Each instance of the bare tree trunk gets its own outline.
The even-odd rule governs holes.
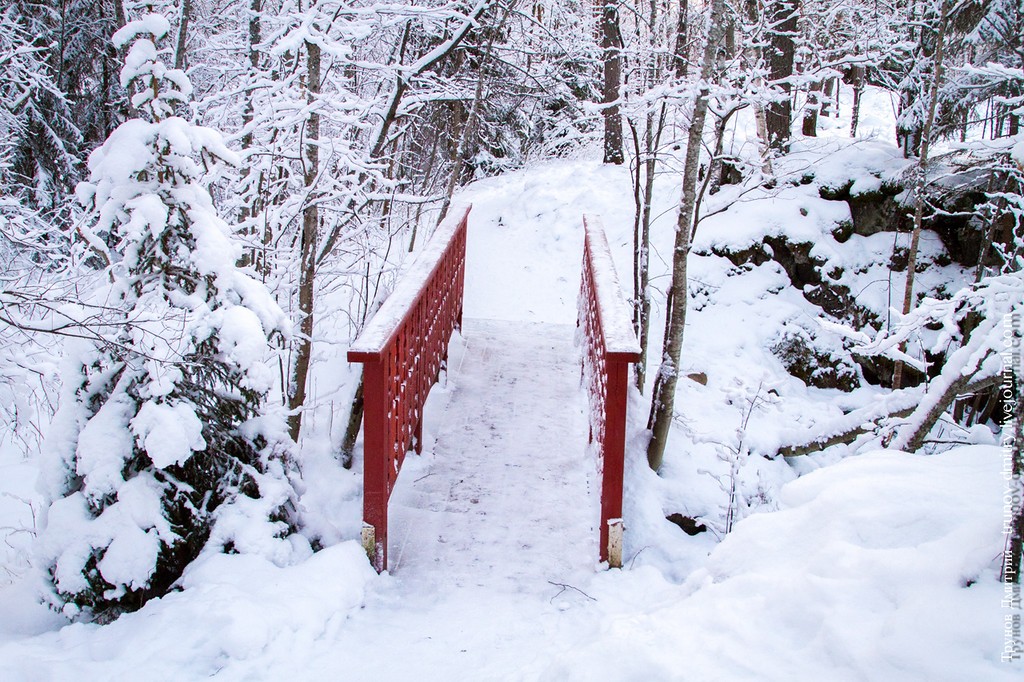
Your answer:
[[[759,154],[762,161],[762,173],[767,177],[771,177],[773,173],[771,158],[771,153],[765,108],[758,103],[754,103],[754,109],[756,129],[759,143]],[[748,22],[755,25],[759,19],[759,3],[755,0],[745,0],[745,10]],[[761,57],[759,47],[749,47],[746,52],[747,59],[751,67],[759,62]],[[763,78],[757,78],[755,82],[758,86],[763,84]]]
[[[688,58],[688,0],[680,0],[679,5],[679,12],[677,20],[675,39],[675,43],[673,49],[673,71],[677,79],[681,80],[687,76],[689,63]]]
[[[261,43],[261,24],[262,0],[250,0],[250,9],[251,13],[248,30],[248,58],[252,72],[256,73],[260,66],[260,54],[257,46]],[[247,127],[252,121],[254,117],[254,107],[251,95],[248,95],[242,113],[243,128]],[[242,148],[247,149],[251,147],[253,139],[252,131],[247,131],[242,138]],[[248,175],[249,168],[242,168],[243,175]]]
[[[487,43],[484,54],[479,64],[477,81],[474,93],[474,98],[468,118],[464,126],[459,140],[453,167],[437,223],[438,225],[445,218],[450,207],[453,195],[463,171],[465,160],[471,156],[471,149],[475,141],[476,131],[478,125],[487,71],[492,58],[494,40],[497,34],[501,32],[511,12],[510,4],[502,18],[497,31],[493,31]]]
[[[795,53],[794,37],[798,30],[799,0],[774,0],[770,10],[770,35],[769,77],[772,82],[778,84],[785,95],[781,100],[770,103],[766,108],[766,123],[769,144],[772,149],[785,152],[788,148],[791,135],[792,113],[791,86],[786,79],[792,76]]]
[[[910,158],[919,153],[922,137],[922,127],[919,121],[899,120],[903,113],[913,108],[920,94],[912,79],[906,78],[899,87],[898,116],[896,132],[897,142],[902,151],[904,158]],[[926,41],[927,30],[915,28],[923,21],[927,19],[927,15],[917,16],[917,12],[922,8],[918,5],[911,3],[908,19],[908,26],[911,40],[917,41],[919,53],[916,57],[926,59],[932,55]]]
[[[99,143],[106,139],[119,123],[111,93],[114,83],[118,82],[118,73],[123,64],[118,54],[118,50],[109,40],[105,47],[101,61],[100,73],[101,89],[104,101],[99,108],[101,124],[95,134],[97,138],[94,142]],[[126,17],[122,0],[113,0],[114,16],[114,31],[126,26]],[[127,115],[131,113],[132,108],[129,97],[124,103],[121,113]],[[101,2],[97,7],[100,18],[104,18],[104,6]]]
[[[125,26],[127,22],[123,4],[123,0],[113,0],[114,10],[114,14],[117,28],[119,29]]]
[[[820,109],[821,115],[827,117],[831,117],[838,114],[838,107],[835,103],[838,97],[839,90],[836,86],[836,79],[830,77],[825,79],[822,86],[823,94],[821,98]],[[834,115],[833,111],[834,107],[836,111]]]
[[[621,76],[621,53],[622,43],[617,6],[613,0],[603,0],[601,15],[601,46],[603,50],[603,98],[604,138],[604,163],[619,164],[624,163],[622,124],[619,103]]]
[[[902,440],[904,444],[894,444],[898,449],[913,453],[918,451],[925,443],[926,438],[941,416],[947,412],[958,396],[971,392],[971,381],[977,372],[971,372],[966,375],[961,375],[947,385],[940,395],[913,428],[907,434],[905,438],[900,438],[904,435],[899,433],[896,440]],[[979,368],[983,363],[984,359],[975,365]],[[911,418],[915,417],[912,413]]]
[[[695,201],[694,208],[693,228],[691,232],[691,239],[695,236],[697,228],[701,220],[700,212],[703,200],[706,194],[714,194],[720,190],[722,173],[724,150],[724,139],[728,123],[742,107],[735,107],[716,119],[714,126],[714,147],[709,164],[709,168],[705,175]]]
[[[651,411],[648,424],[652,434],[648,449],[648,463],[655,471],[659,470],[663,460],[674,408],[674,401],[684,332],[687,300],[687,262],[690,249],[704,126],[707,114],[709,93],[707,84],[717,77],[719,49],[725,34],[724,0],[712,0],[710,6],[709,33],[703,56],[700,77],[704,85],[695,102],[693,115],[689,126],[680,203],[673,254],[673,270],[671,283],[667,298],[666,340],[662,361],[654,386]]]
[[[895,391],[888,395],[884,405],[868,405],[844,416],[843,420],[851,425],[836,432],[826,432],[780,448],[777,453],[786,457],[801,456],[820,451],[838,444],[851,444],[859,437],[873,431],[877,423],[887,419],[897,418],[904,419],[913,414],[921,401],[921,394],[915,389],[904,389],[905,395]],[[968,383],[968,378],[962,383],[958,383],[939,403],[939,407],[934,413],[934,419],[926,423],[925,435],[929,432],[939,417],[950,407],[957,396],[967,393],[985,391],[997,385],[1000,380],[996,377],[979,380]]]
[[[320,116],[313,108],[307,121],[305,135],[307,142],[302,152],[304,159],[304,184],[307,191],[303,213],[299,283],[300,332],[292,376],[288,423],[291,438],[297,443],[301,432],[302,412],[306,398],[306,387],[312,355],[316,261],[319,224],[318,203],[313,191],[319,174],[319,150]],[[318,44],[306,41],[307,61],[307,82],[308,102],[313,105],[320,91],[320,48]]]
[[[353,455],[364,411],[364,378],[361,374],[354,397],[341,447],[340,461],[344,469],[350,469],[353,461]]]
[[[185,69],[185,55],[186,49],[187,33],[192,11],[192,0],[182,0],[182,5],[180,22],[175,53],[174,68],[181,69]]]
[[[949,8],[949,0],[943,0],[936,39],[935,64],[934,76],[931,86],[929,106],[920,144],[921,153],[917,171],[916,200],[913,231],[908,252],[906,281],[902,309],[904,316],[910,312],[913,302],[913,295],[916,264],[922,228],[928,170],[930,141],[936,113],[943,70],[944,44]],[[903,361],[897,361],[894,368],[893,389],[899,389],[902,385],[904,365]],[[901,344],[901,350],[905,350],[905,344]]]
[[[808,94],[808,98],[802,124],[802,135],[813,137],[817,135],[817,126],[819,111],[821,107],[821,96],[822,84],[819,80],[809,85]]]
[[[633,319],[634,331],[639,335],[640,301],[641,296],[640,279],[640,255],[642,247],[641,241],[642,197],[641,199],[642,166],[641,162],[644,152],[641,148],[637,128],[631,117],[627,117],[627,123],[630,130],[634,151],[635,165],[631,168],[634,208],[633,243]]]
[[[252,73],[257,73],[260,65],[260,55],[257,48],[261,39],[261,22],[262,0],[250,0],[250,7],[251,15],[249,20],[248,41],[248,57]],[[258,247],[254,247],[252,251],[243,252],[239,265],[245,267],[257,263],[257,269],[265,276],[270,273],[265,253],[261,259],[258,254]],[[258,192],[252,199],[252,203],[246,203],[241,207],[239,217],[241,222],[245,222],[261,210],[262,198]],[[255,114],[251,92],[246,97],[242,113],[242,124],[243,129],[251,125]],[[254,137],[251,130],[246,130],[241,139],[241,147],[244,152],[252,147]],[[249,165],[245,163],[240,170],[240,176],[243,181],[248,178],[251,171]]]
[[[654,116],[648,115],[648,128],[645,134],[645,147],[647,147],[647,157],[644,165],[645,173],[640,231],[639,268],[639,305],[638,334],[641,350],[640,358],[636,364],[636,385],[642,394],[645,386],[650,327],[650,319],[651,301],[649,288],[650,230],[652,211],[653,190],[657,163],[657,152],[666,121],[667,107],[663,102],[660,110],[654,134],[650,133]]]
[[[854,87],[852,108],[851,115],[851,126],[850,137],[856,137],[859,121],[861,103],[865,82],[865,69],[861,66],[853,66],[852,71],[853,87]]]
[[[644,172],[643,185],[641,190],[641,170],[639,144],[635,130],[633,134],[637,155],[635,179],[636,216],[634,222],[634,326],[640,343],[641,353],[639,360],[635,364],[635,384],[642,395],[645,389],[650,320],[649,268],[650,230],[654,184],[661,136],[665,126],[667,107],[663,100],[656,120],[653,109],[648,109],[645,120],[642,168]],[[648,17],[649,45],[653,56],[659,47],[656,32],[658,20],[659,0],[650,0]],[[653,61],[648,72],[650,86],[662,80],[664,73],[660,62]],[[685,37],[685,0],[683,0],[681,13]],[[686,39],[680,40],[677,34],[676,46],[682,48]]]

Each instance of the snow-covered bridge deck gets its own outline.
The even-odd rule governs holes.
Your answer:
[[[594,566],[597,559],[597,525],[600,519],[595,461],[587,449],[586,398],[581,389],[578,350],[573,347],[573,326],[466,319],[461,341],[453,344],[447,388],[431,399],[441,413],[436,420],[436,441],[426,442],[422,459],[409,459],[390,500],[390,570],[405,580],[427,580],[454,587],[473,586],[514,590],[531,583],[557,582],[579,569]]]

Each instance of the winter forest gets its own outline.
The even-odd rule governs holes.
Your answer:
[[[1018,680],[1024,671],[1020,577],[1024,544],[1024,359],[1024,0],[0,0],[0,679],[680,680]],[[468,210],[464,307],[391,494],[388,570],[376,572],[363,545],[364,373],[346,354],[448,224]],[[592,391],[578,328],[585,220],[604,226],[627,321],[641,352],[628,372],[621,566],[598,560],[603,458],[593,441]]]

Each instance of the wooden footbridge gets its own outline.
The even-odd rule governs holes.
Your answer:
[[[447,507],[463,515],[443,523],[453,533],[473,534],[480,524],[500,522],[488,515],[487,497],[504,496],[512,501],[491,508],[529,516],[540,506],[584,509],[579,525],[587,525],[586,511],[595,507],[576,500],[525,501],[539,474],[532,472],[531,462],[543,462],[558,471],[572,467],[571,452],[586,439],[595,446],[588,451],[598,458],[600,513],[588,525],[598,524],[599,559],[614,568],[622,565],[622,499],[629,363],[639,359],[639,348],[603,229],[596,219],[585,217],[583,259],[576,332],[567,327],[474,321],[468,343],[473,359],[462,361],[472,375],[458,407],[450,406],[461,418],[444,437],[446,467],[453,481],[446,484]],[[452,334],[463,327],[463,293],[466,277],[466,246],[470,206],[450,213],[347,353],[349,361],[364,364],[364,465],[363,544],[377,572],[388,569],[389,502],[408,450],[422,451],[424,406],[447,361]],[[570,415],[560,415],[570,394],[580,391],[581,382],[587,396],[589,423],[575,429]],[[589,495],[585,487],[566,494]],[[470,506],[477,510],[471,521],[466,519]],[[555,538],[552,553],[557,553],[561,540]],[[461,499],[455,488],[470,490]],[[582,357],[581,370],[571,359]],[[571,351],[572,337],[580,351]],[[523,538],[521,547],[533,541]]]

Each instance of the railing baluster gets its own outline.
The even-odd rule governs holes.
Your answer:
[[[582,346],[583,373],[590,404],[590,441],[596,444],[601,460],[602,479],[600,539],[600,560],[608,562],[610,567],[622,567],[622,503],[629,363],[639,360],[640,348],[631,324],[629,311],[621,291],[604,231],[597,219],[584,216],[585,240],[577,323],[582,333],[578,341]]]
[[[349,349],[348,361],[364,363],[364,513],[363,542],[374,568],[379,572],[387,569],[387,503],[408,448],[422,451],[422,420],[424,403],[437,377],[435,369],[446,355],[451,333],[462,325],[463,295],[467,222],[470,209],[468,205],[463,211],[452,211],[399,282],[395,289]]]

